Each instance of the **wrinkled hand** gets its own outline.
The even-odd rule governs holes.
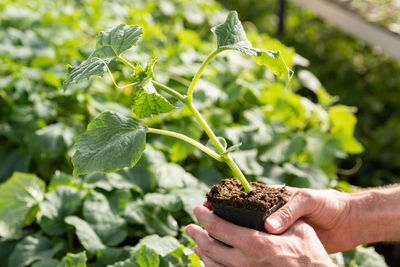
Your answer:
[[[322,190],[302,189],[287,187],[292,196],[288,202],[280,209],[267,218],[265,222],[265,229],[270,233],[278,234],[282,233],[288,229],[300,218],[312,226],[328,253],[348,250],[358,245],[355,241],[355,237],[351,237],[357,232],[353,224],[350,205],[350,194],[344,193],[334,190]]]
[[[220,267],[225,266],[231,267],[241,266],[239,267],[276,266],[335,266],[328,255],[313,229],[307,224],[300,220],[293,224],[291,228],[281,235],[275,235],[250,229],[232,224],[216,216],[208,208],[201,206],[194,207],[194,213],[200,223],[205,229],[193,224],[189,225],[185,228],[186,233],[197,243],[194,250],[208,267]]]

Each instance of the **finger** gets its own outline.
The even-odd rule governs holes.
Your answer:
[[[213,260],[205,255],[203,251],[197,246],[194,247],[194,252],[198,255],[205,265],[207,267],[224,267],[226,266],[219,263],[218,263]]]
[[[287,203],[281,208],[268,217],[265,221],[264,226],[268,233],[279,234],[283,232],[287,229],[301,217],[309,214],[313,211],[316,204],[312,191],[305,189],[293,189],[296,191],[294,193]]]
[[[232,263],[233,249],[225,245],[220,242],[209,236],[209,234],[200,227],[196,225],[192,224],[185,227],[185,231],[197,244],[197,245],[205,256],[219,263],[226,264]]]
[[[248,228],[235,225],[222,219],[215,215],[211,211],[206,208],[202,206],[196,206],[193,211],[199,222],[203,226],[210,236],[211,236],[226,244],[227,244],[235,248],[246,249],[251,241],[251,237],[257,235],[262,234],[266,234],[261,232]]]

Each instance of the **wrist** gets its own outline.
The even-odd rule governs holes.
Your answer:
[[[354,232],[353,235],[354,245],[383,241],[395,241],[400,240],[400,229],[399,225],[400,219],[400,205],[397,204],[400,202],[400,187],[381,188],[371,189],[352,194],[350,194],[351,220]]]

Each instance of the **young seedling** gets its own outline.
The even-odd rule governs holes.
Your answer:
[[[170,102],[157,92],[157,89],[166,92],[184,104],[188,108],[204,130],[215,147],[217,152],[195,140],[177,132],[145,127],[138,121],[114,111],[106,111],[100,114],[89,123],[87,130],[76,143],[76,151],[72,158],[74,169],[73,173],[74,177],[92,172],[113,172],[125,167],[133,167],[139,160],[145,148],[147,134],[152,133],[175,137],[191,144],[218,161],[226,163],[240,182],[246,192],[252,191],[251,186],[237,165],[228,153],[239,146],[237,145],[227,148],[225,139],[218,138],[193,103],[193,91],[202,73],[210,61],[220,53],[227,50],[235,50],[250,56],[259,64],[269,67],[274,74],[287,80],[291,78],[292,71],[288,69],[279,52],[254,48],[247,38],[242,25],[236,12],[232,11],[228,15],[225,22],[211,29],[217,40],[217,47],[203,62],[193,78],[185,95],[153,79],[153,67],[156,60],[151,60],[143,69],[139,63],[134,65],[122,57],[122,53],[135,45],[143,32],[142,28],[137,25],[126,25],[122,24],[106,31],[101,32],[97,37],[96,49],[88,58],[78,66],[74,67],[68,66],[68,76],[64,83],[64,88],[94,75],[102,76],[106,70],[110,75],[115,86],[117,86],[108,67],[109,62],[116,60],[122,62],[134,72],[134,79],[132,84],[136,89],[136,96],[133,100],[132,110],[139,119],[168,112],[175,108]]]

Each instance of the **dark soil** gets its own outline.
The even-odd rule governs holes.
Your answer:
[[[285,186],[277,187],[271,187],[265,184],[254,182],[250,183],[253,190],[247,193],[244,190],[238,179],[223,179],[220,184],[211,186],[210,191],[206,194],[208,202],[213,203],[225,204],[225,205],[257,211],[266,212],[268,216],[281,207],[288,201],[289,194]]]

